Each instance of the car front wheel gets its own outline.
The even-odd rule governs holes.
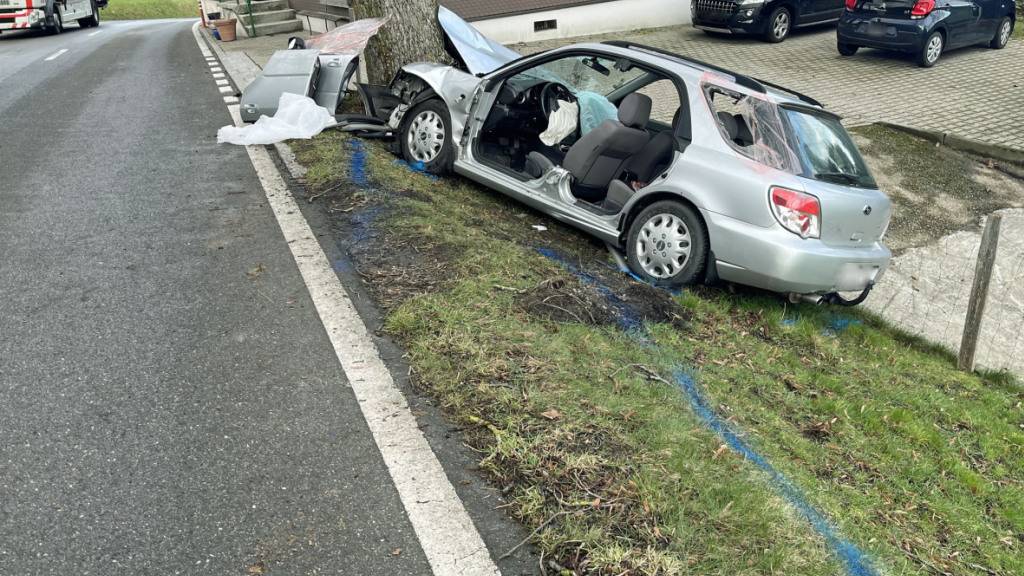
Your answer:
[[[944,38],[942,34],[936,31],[929,35],[924,44],[918,56],[918,64],[922,67],[932,67],[937,63],[942,53],[944,46]]]
[[[995,35],[990,43],[990,47],[994,49],[1001,49],[1006,46],[1010,38],[1013,28],[1013,21],[1008,17],[1004,17],[1001,21]]]
[[[417,105],[407,112],[403,119],[400,134],[401,147],[404,158],[409,164],[435,174],[443,174],[449,172],[453,159],[453,150],[450,115],[444,102],[438,99],[430,99]]]
[[[775,43],[781,42],[787,38],[792,28],[792,16],[788,8],[780,7],[772,11],[767,21],[767,28],[765,32],[765,38],[768,42]]]
[[[841,42],[837,44],[837,48],[840,55],[845,56],[852,56],[856,54],[859,48],[858,46],[844,43]]]
[[[693,208],[675,201],[659,201],[644,209],[632,222],[627,238],[627,261],[632,271],[653,285],[669,287],[676,287],[697,282],[704,270],[708,249],[708,238],[702,221]]]

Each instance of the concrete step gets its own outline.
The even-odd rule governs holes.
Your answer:
[[[256,31],[256,36],[266,36],[276,34],[281,34],[299,31],[303,30],[303,23],[297,19],[292,20],[273,22],[255,25]]]
[[[290,8],[288,0],[253,0],[251,3],[253,14],[258,13],[274,11],[285,10]],[[221,3],[222,8],[228,9],[240,14],[247,14],[250,6],[243,0],[236,3]]]
[[[254,12],[251,17],[247,14],[243,13],[238,14],[239,22],[246,26],[250,25],[250,20],[253,20],[257,26],[268,23],[285,21],[295,19],[295,10],[289,9],[285,10],[278,10],[262,12]]]

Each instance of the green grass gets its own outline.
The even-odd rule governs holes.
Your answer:
[[[107,20],[120,20],[170,18],[198,17],[198,3],[194,0],[110,0],[108,6],[101,11],[101,18]]]
[[[1024,416],[1022,391],[1012,377],[956,372],[951,356],[857,311],[789,305],[773,295],[700,287],[673,297],[686,326],[650,325],[650,342],[641,342],[613,326],[551,321],[522,306],[521,295],[552,279],[571,284],[579,280],[535,250],[537,244],[549,245],[589,270],[601,270],[608,256],[587,238],[517,204],[456,178],[434,181],[401,167],[383,147],[365,144],[375,192],[332,191],[322,198],[342,214],[353,206],[388,205],[377,229],[403,232],[378,240],[396,245],[386,253],[419,253],[403,281],[384,260],[388,281],[375,289],[387,292],[385,329],[406,348],[417,385],[467,430],[467,441],[480,452],[482,470],[509,495],[508,511],[537,533],[535,544],[569,573],[615,574],[832,575],[843,572],[817,533],[782,499],[765,474],[728,449],[696,417],[670,375],[680,365],[693,372],[715,411],[745,433],[745,439],[791,479],[846,537],[871,554],[882,574],[1024,574]],[[346,177],[348,146],[343,135],[332,133],[296,146],[313,191],[325,191]],[[855,322],[843,331],[828,331],[837,313]],[[432,265],[446,272],[425,283]],[[530,229],[537,222],[550,228],[543,234]]]

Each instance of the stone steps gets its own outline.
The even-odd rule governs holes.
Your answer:
[[[221,4],[222,8],[233,13],[239,21],[239,26],[245,35],[252,36],[255,27],[255,36],[261,36],[290,33],[303,30],[303,25],[296,15],[296,11],[290,8],[287,0],[252,0],[251,5],[243,1]]]

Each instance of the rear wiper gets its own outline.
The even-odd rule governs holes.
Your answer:
[[[858,184],[861,182],[861,178],[856,175],[843,172],[821,172],[819,173],[815,173],[815,178],[823,180],[837,180],[851,184]]]

